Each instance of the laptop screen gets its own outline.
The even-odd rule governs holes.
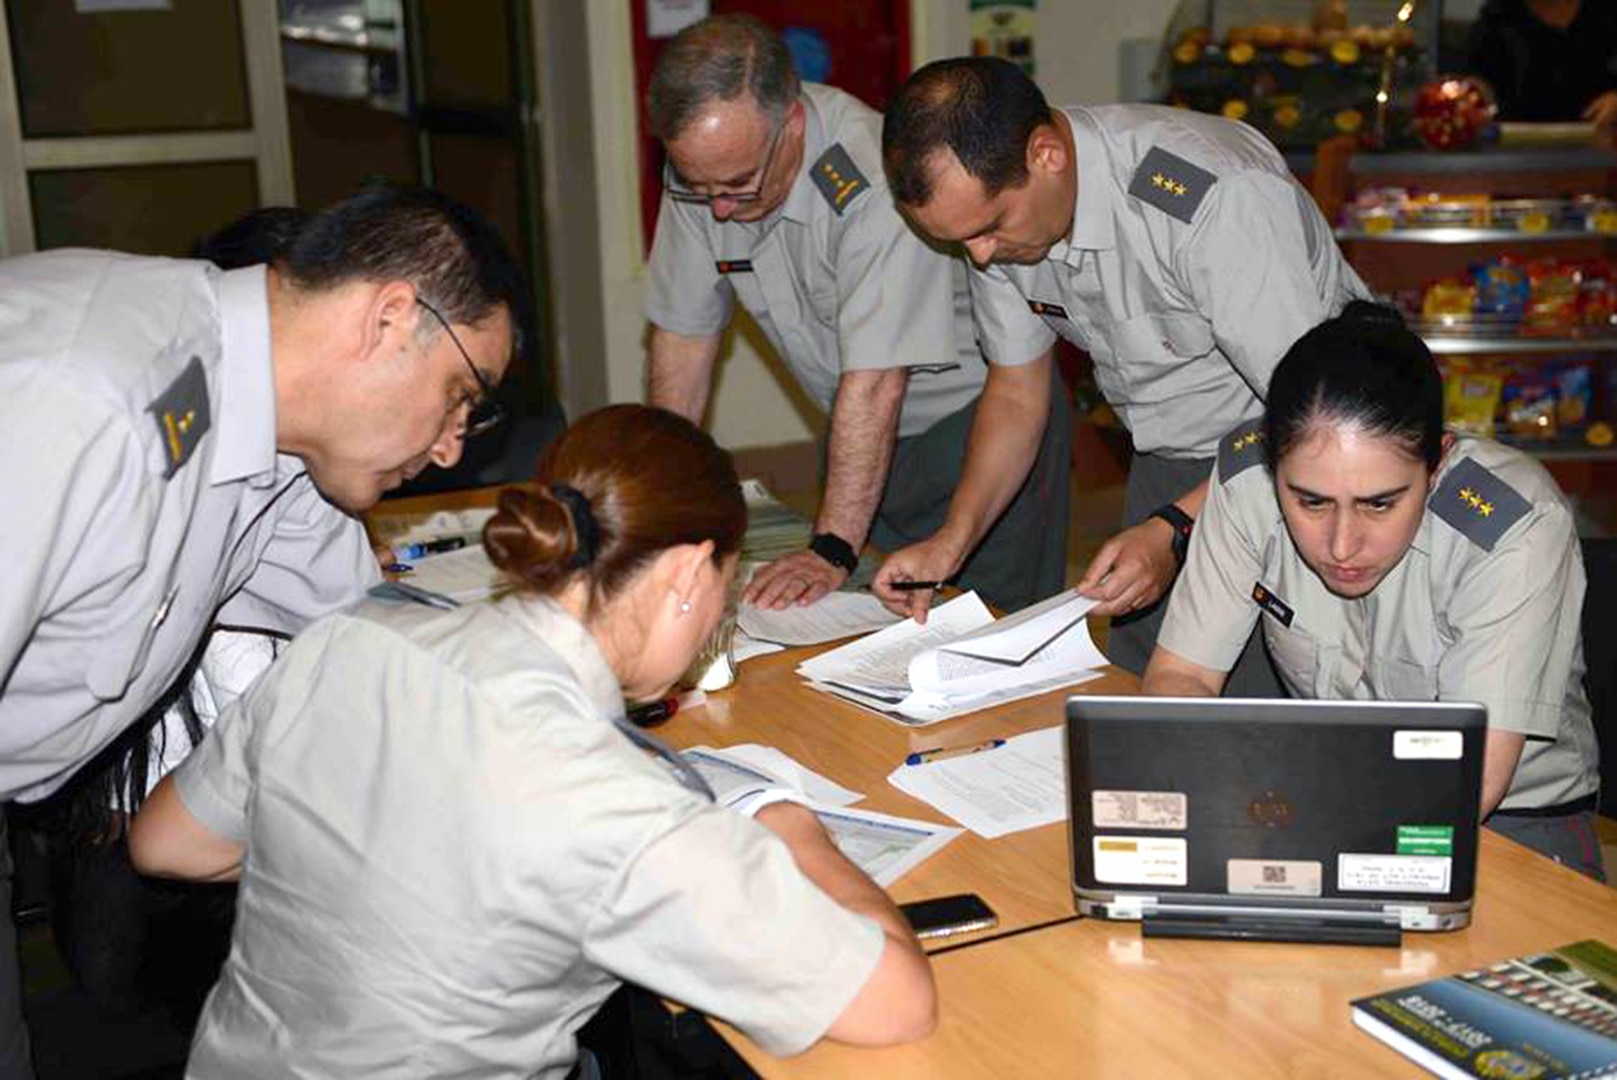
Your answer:
[[[1139,915],[1136,897],[1149,897],[1151,907],[1189,906],[1350,911],[1407,904],[1442,907],[1468,903],[1474,890],[1477,829],[1486,717],[1484,707],[1470,704],[1075,696],[1068,701],[1067,744],[1073,879],[1081,910],[1100,915]]]

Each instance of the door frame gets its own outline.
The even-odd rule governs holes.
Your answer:
[[[246,129],[200,132],[173,132],[139,135],[24,138],[5,0],[0,0],[0,257],[30,253],[38,249],[28,177],[32,171],[253,160],[260,205],[292,205],[294,191],[280,43],[279,16],[276,0],[238,0],[252,125]]]

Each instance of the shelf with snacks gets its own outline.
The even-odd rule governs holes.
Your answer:
[[[1445,420],[1452,428],[1513,444],[1545,461],[1569,490],[1594,494],[1611,487],[1609,471],[1617,460],[1617,204],[1610,173],[1584,171],[1584,153],[1562,158],[1547,152],[1535,158],[1544,166],[1562,160],[1574,166],[1568,173],[1546,167],[1531,176],[1512,176],[1507,186],[1479,184],[1473,176],[1361,174],[1353,162],[1358,189],[1340,210],[1337,235],[1345,253],[1369,286],[1398,307],[1437,357],[1445,378]]]
[[[1589,241],[1598,243],[1617,240],[1617,200],[1592,195],[1566,198],[1493,199],[1487,196],[1448,196],[1438,192],[1412,197],[1403,189],[1370,189],[1345,208],[1336,235],[1339,240],[1433,244],[1522,244]]]

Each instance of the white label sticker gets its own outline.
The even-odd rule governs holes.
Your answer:
[[[1450,888],[1452,861],[1451,857],[1343,853],[1338,858],[1338,889],[1342,891],[1362,891],[1400,893],[1447,893]]]
[[[1291,860],[1231,859],[1227,862],[1227,891],[1233,895],[1279,895],[1305,897],[1318,897],[1322,895],[1323,864],[1317,861]]]
[[[1092,792],[1092,813],[1095,828],[1185,830],[1188,826],[1188,799],[1184,793],[1140,791],[1098,791]]]
[[[1461,758],[1463,749],[1463,739],[1460,731],[1414,730],[1398,730],[1394,732],[1393,749],[1394,758],[1400,760],[1457,760]]]
[[[1188,854],[1186,841],[1180,838],[1113,836],[1097,836],[1092,839],[1096,881],[1101,883],[1182,886],[1187,883]]]

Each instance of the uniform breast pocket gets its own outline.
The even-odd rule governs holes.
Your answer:
[[[1372,678],[1378,699],[1387,700],[1410,701],[1433,701],[1437,699],[1438,683],[1438,671],[1436,666],[1399,658],[1378,658],[1374,663]]]
[[[111,701],[121,698],[145,664],[158,631],[167,618],[179,590],[176,586],[164,598],[148,620],[125,627],[99,648],[86,673],[85,685],[98,700]]]
[[[1166,420],[1155,407],[1172,401],[1193,389],[1200,376],[1191,362],[1212,352],[1215,345],[1210,325],[1197,315],[1144,315],[1119,324],[1109,336],[1123,403],[1130,406],[1137,439],[1151,446],[1162,441],[1172,445],[1177,433],[1163,429]]]
[[[1260,616],[1269,653],[1288,691],[1297,696],[1312,698],[1318,696],[1315,685],[1319,666],[1319,650],[1317,640],[1305,631],[1284,625],[1266,612]]]

